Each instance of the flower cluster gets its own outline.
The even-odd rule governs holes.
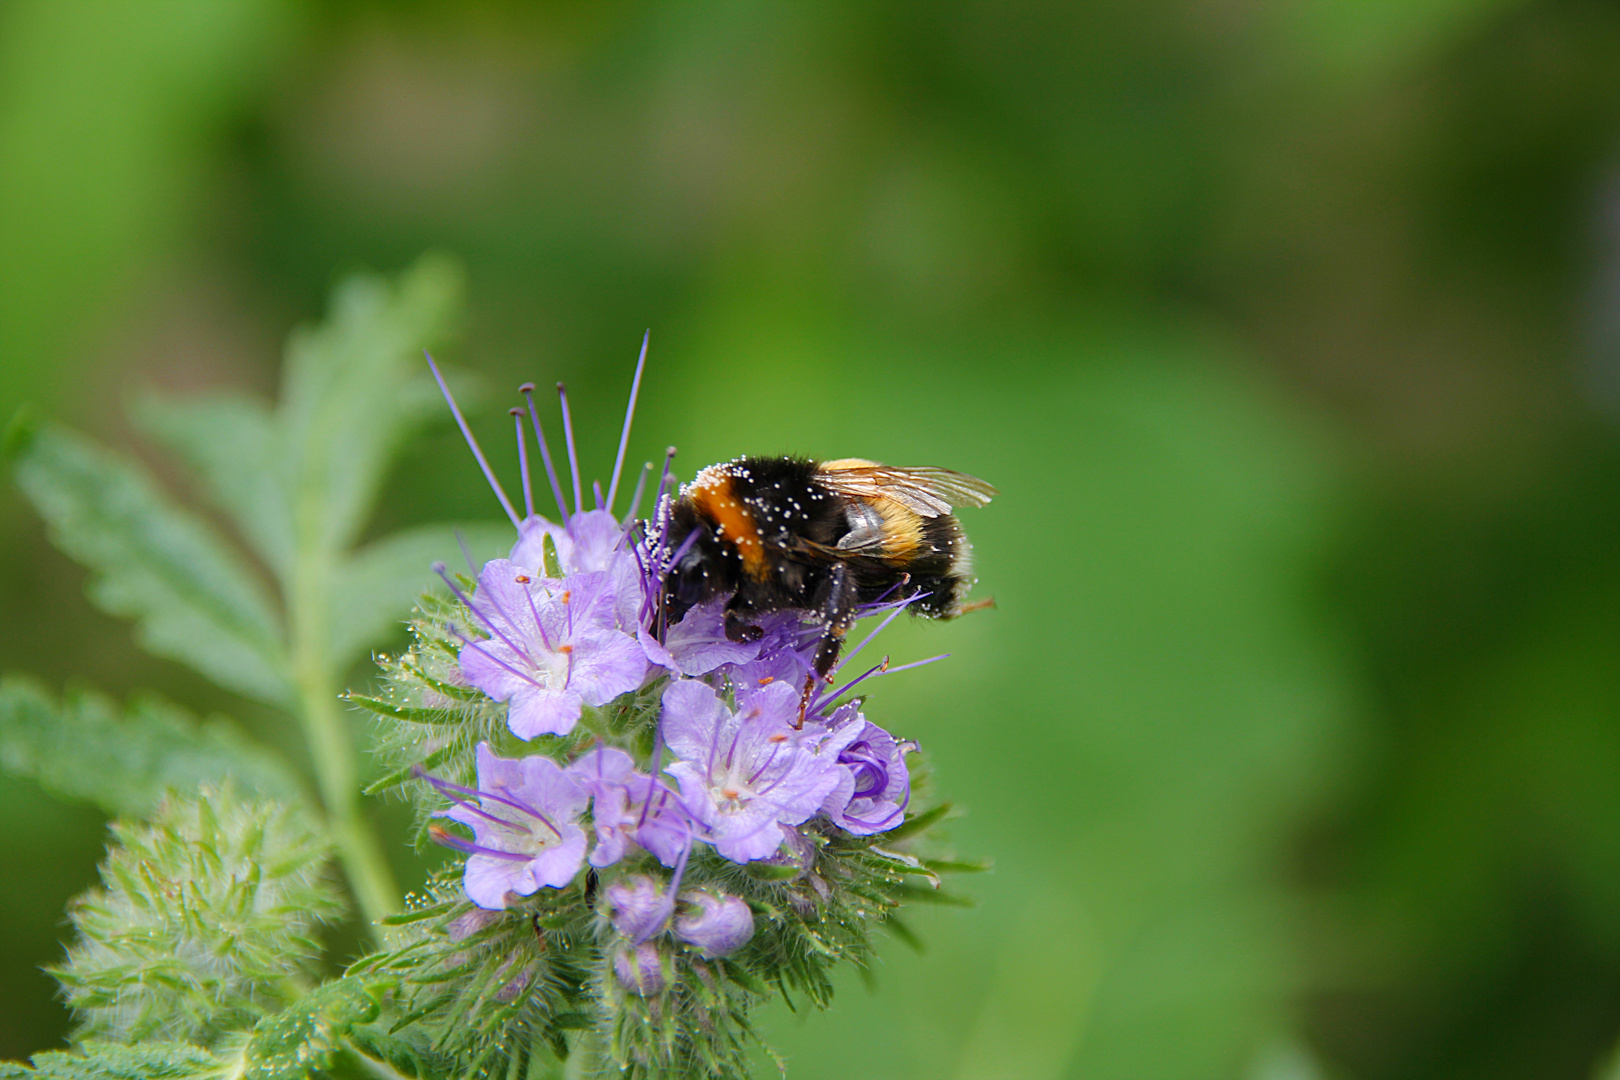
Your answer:
[[[525,486],[526,517],[513,520],[519,536],[509,556],[483,565],[470,595],[438,568],[470,618],[468,627],[451,629],[460,641],[459,672],[465,683],[507,707],[507,727],[520,740],[573,735],[587,706],[599,709],[650,685],[663,684],[653,759],[642,772],[630,753],[602,742],[563,766],[548,756],[499,757],[485,743],[478,746],[476,790],[429,777],[453,805],[440,813],[473,829],[472,841],[437,828],[435,838],[468,854],[464,884],[468,898],[485,909],[500,909],[545,887],[565,887],[588,861],[600,870],[616,865],[634,847],[679,872],[695,844],[707,844],[733,863],[770,859],[795,838],[794,829],[819,815],[856,836],[877,833],[899,825],[910,796],[906,754],[914,749],[866,719],[854,702],[830,708],[841,692],[818,695],[801,723],[799,686],[809,674],[819,628],[788,612],[769,618],[759,639],[735,643],[724,634],[723,598],[689,612],[672,628],[658,618],[663,569],[670,560],[657,534],[632,517],[620,521],[609,508],[623,467],[623,441],[607,506],[585,510],[576,480],[574,513],[558,488],[559,524],[533,512],[533,493]],[[556,474],[530,397],[530,413],[549,475]],[[521,410],[515,410],[523,477],[529,476]],[[491,474],[490,481],[507,510],[512,506]],[[668,464],[657,499],[667,500]],[[466,432],[481,464],[484,456]]]
[[[573,500],[562,491],[528,386],[528,409],[515,411],[525,513],[516,513],[446,389],[449,405],[517,534],[510,552],[460,577],[438,567],[454,601],[424,602],[417,649],[393,665],[403,707],[372,703],[375,712],[422,727],[409,770],[438,801],[425,804],[430,838],[466,856],[438,893],[446,959],[423,982],[485,964],[484,1001],[537,1001],[524,1023],[539,1027],[558,1014],[601,1006],[608,1055],[625,1067],[664,1061],[673,1046],[695,1044],[714,1060],[741,1061],[740,1038],[725,1034],[768,984],[799,988],[823,1005],[831,989],[821,966],[836,959],[862,960],[869,949],[862,924],[891,917],[913,874],[938,883],[924,863],[871,841],[927,824],[909,816],[912,742],[896,738],[866,717],[851,688],[891,670],[886,660],[839,684],[839,673],[909,602],[889,597],[860,612],[884,616],[876,631],[850,649],[828,682],[810,679],[822,627],[805,612],[783,611],[761,618],[759,636],[741,643],[727,637],[723,597],[691,609],[670,626],[661,603],[664,575],[672,560],[658,524],[672,497],[667,458],[649,522],[636,517],[651,467],[644,468],[626,516],[614,514],[630,414],[607,495],[595,484],[586,510],[562,397]],[[556,521],[534,512],[524,420],[531,425],[559,509]],[[477,952],[505,926],[520,943]]]

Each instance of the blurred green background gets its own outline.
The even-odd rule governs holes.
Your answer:
[[[925,745],[939,790],[969,810],[951,829],[962,854],[994,858],[994,874],[964,882],[979,907],[917,915],[926,956],[889,940],[873,993],[851,976],[830,1016],[769,1010],[763,1025],[797,1080],[816,1078],[1589,1078],[1608,1068],[1620,1030],[1620,5],[1593,0],[1102,0],[1080,4],[720,4],[0,0],[0,421],[26,400],[148,460],[181,493],[188,481],[134,436],[124,406],[147,388],[272,390],[288,329],[320,317],[329,284],[355,266],[395,271],[426,248],[453,252],[469,267],[471,310],[447,359],[491,388],[476,430],[506,448],[505,397],[520,380],[570,382],[592,471],[605,475],[641,330],[654,335],[632,461],[678,444],[680,474],[736,453],[795,452],[953,466],[994,481],[1002,498],[964,517],[995,612],[893,632],[896,661],[951,650],[950,663],[878,684],[869,713]],[[123,693],[149,686],[292,747],[282,720],[138,649],[83,598],[83,582],[8,482],[0,493],[0,667]],[[92,880],[103,822],[9,779],[0,783],[0,1058],[56,1045],[69,1023],[39,966],[61,956],[62,903]],[[406,455],[375,528],[500,513],[449,426]]]

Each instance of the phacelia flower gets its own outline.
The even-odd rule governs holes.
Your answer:
[[[701,954],[711,958],[729,955],[751,939],[754,932],[752,912],[745,902],[734,896],[720,895],[704,890],[695,890],[680,894],[680,901],[687,906],[687,911],[677,918],[674,929],[678,938],[697,947]]]
[[[796,826],[812,817],[839,782],[841,771],[833,757],[819,755],[793,726],[800,692],[785,683],[775,682],[761,689],[750,704],[733,714],[713,689],[701,682],[684,680],[670,683],[664,694],[661,727],[668,746],[679,759],[664,770],[679,782],[683,804],[705,829],[705,838],[728,860],[743,862],[770,857],[782,843],[781,825]]]
[[[648,671],[646,656],[636,637],[619,627],[613,584],[606,571],[581,572],[559,580],[540,577],[508,559],[488,562],[479,576],[477,593],[464,599],[488,637],[465,640],[459,659],[462,673],[469,683],[496,700],[510,703],[508,723],[513,733],[526,740],[541,734],[567,735],[578,722],[584,705],[600,706],[640,686]]]
[[[528,409],[514,409],[522,490],[516,506],[503,490],[452,399],[449,406],[517,535],[508,557],[484,564],[473,591],[446,577],[465,614],[432,616],[461,646],[440,633],[422,636],[436,652],[427,689],[440,694],[437,670],[458,666],[461,681],[507,707],[507,722],[517,737],[571,736],[546,743],[546,755],[506,761],[479,745],[477,789],[434,781],[456,805],[440,814],[472,826],[473,841],[436,830],[438,839],[469,854],[461,883],[477,908],[449,923],[451,968],[478,954],[465,936],[510,934],[511,958],[494,970],[497,1002],[548,990],[566,966],[544,975],[552,932],[591,914],[593,933],[567,936],[565,946],[600,973],[584,992],[607,995],[598,1011],[610,1024],[596,1034],[621,1071],[643,1062],[649,1075],[685,1075],[700,1060],[718,1074],[743,1075],[744,994],[728,995],[726,1008],[712,1009],[717,958],[766,985],[824,978],[833,958],[868,956],[864,926],[904,898],[891,859],[868,858],[870,840],[904,822],[911,794],[906,756],[917,748],[870,722],[850,692],[873,678],[905,669],[871,656],[851,667],[880,632],[925,593],[906,594],[904,579],[853,611],[879,625],[847,648],[827,681],[813,675],[826,627],[814,612],[790,609],[750,614],[753,641],[729,640],[724,594],[692,606],[665,602],[665,580],[697,533],[670,544],[672,448],[660,474],[644,466],[625,510],[615,510],[642,367],[638,365],[611,479],[606,489],[579,476],[566,392],[558,385],[567,457],[553,461],[527,384]],[[536,514],[525,432],[531,426],[558,517]],[[432,703],[455,721],[481,726],[486,713],[447,688]],[[419,744],[448,762],[483,730]],[[487,923],[495,910],[532,895],[523,917]],[[486,977],[467,1006],[476,1013],[491,1001]],[[824,937],[829,950],[801,950],[795,942]],[[639,517],[642,494],[654,492],[651,515]],[[588,736],[578,730],[585,709],[595,709]],[[769,928],[770,948],[744,948]],[[571,486],[565,492],[555,464],[566,461]],[[772,913],[757,928],[753,908]]]
[[[901,823],[910,797],[909,773],[904,756],[917,748],[915,743],[897,741],[887,732],[864,718],[854,703],[837,709],[828,723],[833,733],[828,744],[837,747],[837,761],[843,773],[822,807],[832,821],[854,835],[869,835],[890,829]]]
[[[485,743],[477,748],[478,787],[472,790],[431,776],[430,781],[456,804],[436,814],[472,827],[473,841],[436,828],[435,839],[469,854],[463,884],[468,897],[480,907],[493,910],[508,907],[511,895],[528,896],[543,887],[561,888],[571,882],[585,860],[586,836],[578,821],[588,801],[588,793],[551,759],[537,755],[512,760],[495,755]]]
[[[662,779],[636,771],[634,759],[622,749],[600,746],[588,752],[568,768],[571,775],[591,793],[596,841],[589,858],[591,865],[600,868],[610,866],[622,859],[630,842],[639,845],[669,867],[675,867],[690,844],[692,831],[689,813]]]

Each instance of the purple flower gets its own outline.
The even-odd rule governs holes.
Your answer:
[[[643,631],[639,637],[650,661],[677,674],[689,676],[705,675],[727,664],[740,664],[755,660],[762,646],[759,641],[737,643],[727,639],[724,626],[724,599],[718,599],[702,606],[693,608],[675,625],[667,628],[662,645],[650,633]]]
[[[472,842],[438,827],[433,832],[435,840],[468,853],[463,883],[467,896],[481,908],[496,910],[507,907],[513,894],[526,897],[542,887],[562,887],[571,882],[585,859],[586,835],[577,822],[589,795],[552,760],[541,755],[509,760],[495,755],[485,743],[477,748],[478,788],[470,789],[428,776],[429,780],[456,805],[435,814],[470,826],[475,834]]]
[[[609,886],[605,892],[607,909],[610,920],[619,932],[637,944],[643,942],[664,928],[673,912],[673,903],[656,882],[644,875],[637,875],[624,882],[617,882]]]
[[[592,796],[596,842],[589,859],[591,865],[605,868],[623,858],[627,844],[634,842],[650,852],[666,866],[674,867],[690,844],[692,828],[684,806],[662,780],[637,771],[630,755],[621,749],[599,746],[570,765],[568,771]]]
[[[544,733],[567,734],[577,725],[583,705],[600,706],[641,685],[649,667],[636,638],[620,629],[610,577],[606,572],[584,572],[559,580],[536,577],[509,560],[493,560],[482,569],[475,597],[462,597],[490,637],[466,641],[459,656],[462,673],[469,683],[494,699],[510,703],[508,725],[518,737],[528,739]]]
[[[910,797],[909,772],[904,759],[906,754],[916,750],[916,743],[895,740],[888,732],[866,720],[859,712],[857,704],[851,703],[837,710],[829,720],[832,733],[825,750],[835,749],[842,776],[822,807],[834,823],[856,835],[869,835],[890,829],[901,823]]]
[[[797,825],[813,816],[839,782],[841,771],[833,757],[815,752],[822,735],[806,738],[790,726],[797,715],[798,690],[779,681],[762,687],[751,703],[734,714],[705,683],[684,680],[671,683],[664,693],[661,726],[667,745],[680,758],[665,769],[680,784],[682,803],[705,828],[707,838],[725,858],[741,863],[771,856],[782,843],[781,825]]]
[[[752,913],[745,902],[734,896],[718,895],[705,891],[693,891],[680,894],[680,901],[690,906],[688,912],[677,919],[674,932],[681,939],[697,947],[704,956],[712,958],[729,955],[752,938],[754,930]]]
[[[519,527],[519,538],[510,555],[510,560],[540,575],[544,575],[543,542],[545,536],[550,536],[556,549],[560,568],[564,575],[607,570],[615,556],[623,553],[621,545],[625,537],[625,527],[610,513],[603,510],[593,510],[571,516],[566,526],[559,526],[538,515],[527,518]]]
[[[663,970],[661,957],[656,947],[649,943],[636,946],[632,949],[621,949],[615,954],[613,962],[615,975],[623,986],[641,996],[651,996],[660,992],[667,983]]]

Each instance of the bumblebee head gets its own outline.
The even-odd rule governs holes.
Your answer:
[[[690,608],[735,586],[727,572],[726,553],[708,525],[687,502],[677,503],[671,516],[664,543],[671,556],[664,573],[662,588],[666,616],[670,624],[678,623]]]

